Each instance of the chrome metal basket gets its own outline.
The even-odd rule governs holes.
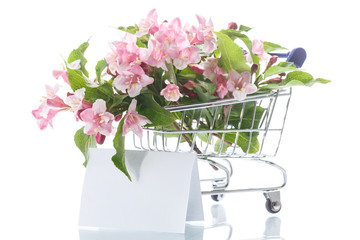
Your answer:
[[[139,139],[135,134],[133,139],[134,145],[137,149],[152,151],[177,152],[196,152],[199,158],[205,159],[210,157],[231,158],[262,158],[275,156],[278,150],[283,130],[291,94],[291,89],[252,95],[241,101],[230,99],[219,100],[207,103],[203,103],[188,105],[170,106],[165,108],[177,115],[179,119],[171,127],[151,128],[144,128],[143,138]],[[191,123],[185,122],[191,119]],[[221,118],[218,116],[221,112]],[[204,128],[205,124],[208,128]]]

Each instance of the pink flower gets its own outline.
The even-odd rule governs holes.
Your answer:
[[[174,59],[173,63],[176,68],[181,70],[186,68],[188,64],[192,63],[196,63],[200,62],[201,58],[199,52],[199,48],[195,46],[190,46],[192,47],[182,49],[179,53],[178,57]]]
[[[133,99],[126,114],[124,118],[123,132],[123,136],[125,136],[130,130],[134,132],[137,136],[142,137],[142,127],[146,124],[151,124],[150,120],[146,118],[147,117],[141,115],[136,112],[136,108],[137,100]]]
[[[162,44],[157,41],[153,39],[149,41],[148,45],[148,49],[144,51],[142,51],[142,59],[149,65],[154,67],[161,68],[166,71],[168,71],[167,67],[166,66],[166,62],[170,62],[170,58],[168,54],[166,52],[164,48],[163,50]]]
[[[218,59],[216,58],[207,58],[207,61],[200,64],[200,66],[204,68],[204,70],[203,75],[209,78],[211,81],[216,83],[216,79],[218,75],[226,74],[224,73],[226,72],[219,67],[218,66]]]
[[[59,77],[62,77],[64,81],[68,84],[69,84],[68,78],[68,74],[67,71],[61,70],[53,70],[52,73],[53,77],[56,77],[54,78],[59,79]]]
[[[190,45],[192,45],[200,43],[204,43],[203,34],[199,33],[199,32],[198,28],[194,26],[189,26],[191,25],[187,24],[184,26],[184,30],[187,36],[187,38],[190,43]],[[197,38],[200,36],[202,39]]]
[[[114,119],[114,117],[112,113],[106,112],[106,102],[102,99],[97,99],[94,103],[92,107],[85,110],[80,114],[81,119],[85,122],[85,125],[84,132],[89,135],[97,134],[99,132],[103,135],[107,136],[111,134],[113,132],[113,128],[112,123]]]
[[[260,61],[269,61],[271,57],[271,56],[264,51],[264,44],[262,40],[253,40],[252,45],[252,52],[257,55],[260,59]],[[247,54],[250,56],[246,56],[251,58],[250,54]],[[253,61],[248,61],[251,62]]]
[[[159,30],[159,26],[157,22],[157,14],[156,9],[152,9],[148,14],[146,19],[142,19],[140,22],[139,27],[139,31],[134,35],[141,38],[143,35],[149,34],[149,33],[153,35]]]
[[[203,51],[206,52],[210,52],[214,51],[217,47],[216,40],[214,36],[213,31],[214,27],[211,18],[207,23],[205,18],[201,16],[197,15],[195,16],[197,17],[199,24],[199,30],[197,38],[198,39],[203,42],[204,42]]]
[[[113,86],[122,91],[128,90],[127,91],[130,97],[134,97],[140,94],[141,89],[146,86],[152,83],[153,83],[154,79],[146,75],[143,69],[138,65],[133,65],[129,71],[125,71],[119,72],[119,76],[118,76],[114,79]]]
[[[222,99],[227,95],[228,91],[227,86],[227,82],[226,78],[222,75],[219,75],[217,78],[217,87],[216,92],[218,96]]]
[[[113,52],[108,53],[105,59],[109,65],[109,69],[112,74],[115,75],[121,71],[128,70],[132,64],[141,64],[140,57],[140,48],[136,45],[137,37],[129,33],[125,33],[125,34],[121,41],[112,42],[110,46]]]
[[[37,119],[38,127],[42,130],[46,128],[49,124],[52,128],[52,120],[56,115],[58,113],[61,111],[70,109],[69,108],[69,106],[59,97],[56,94],[59,88],[59,85],[55,85],[55,87],[52,87],[48,85],[44,86],[46,87],[47,96],[43,97],[44,99],[38,108],[38,109],[32,111],[33,116]]]
[[[61,111],[65,110],[63,109],[50,109],[46,103],[47,102],[43,102],[39,107],[38,109],[32,111],[33,116],[37,119],[37,123],[40,129],[42,130],[46,129],[49,124],[52,128],[52,120],[56,115],[58,113]]]
[[[159,42],[161,43],[162,47],[168,55],[172,58],[177,58],[178,54],[182,49],[190,47],[190,43],[187,39],[187,35],[186,34],[182,29],[182,27],[181,22],[179,18],[175,18],[171,23],[165,22],[162,23],[159,27],[159,31],[154,34],[155,39]]]
[[[199,74],[203,74],[204,72],[204,67],[198,64],[191,64],[190,67],[194,72],[194,73]]]
[[[64,102],[68,105],[71,111],[74,112],[75,117],[77,121],[80,119],[80,113],[86,109],[92,107],[92,104],[84,100],[85,94],[85,88],[80,88],[82,89],[78,89],[73,93],[68,93],[68,95]]]
[[[257,88],[255,85],[251,83],[251,73],[246,71],[247,72],[243,72],[240,74],[236,71],[232,69],[229,72],[227,86],[228,90],[233,93],[234,98],[238,100],[242,100],[245,99],[247,94],[250,94],[256,92]]]
[[[177,85],[173,84],[168,84],[160,93],[160,95],[164,96],[167,101],[171,101],[175,102],[179,100],[180,97],[182,97],[182,95],[179,91],[179,87]]]

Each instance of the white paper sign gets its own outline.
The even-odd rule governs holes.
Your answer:
[[[84,228],[113,229],[128,231],[148,231],[178,233],[185,233],[185,221],[203,221],[202,203],[196,155],[189,153],[174,153],[139,151],[126,151],[126,165],[132,178],[132,182],[114,166],[111,158],[116,152],[112,149],[90,149],[89,158],[84,181],[80,212],[79,226]]]

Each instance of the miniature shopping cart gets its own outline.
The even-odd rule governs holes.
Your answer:
[[[249,191],[262,191],[266,199],[266,209],[271,213],[277,213],[281,210],[280,189],[286,185],[287,179],[286,171],[281,167],[268,159],[277,154],[288,110],[291,94],[291,89],[287,89],[250,95],[241,101],[233,99],[226,99],[203,103],[187,105],[169,106],[165,108],[177,116],[178,118],[171,128],[159,127],[144,128],[144,134],[140,140],[135,134],[133,141],[136,148],[149,151],[180,152],[195,152],[200,160],[207,162],[215,169],[223,171],[224,177],[208,179],[200,180],[212,182],[212,191],[202,191],[202,195],[211,195],[213,200],[218,201],[222,199],[224,194]],[[277,169],[282,173],[283,182],[279,186],[239,189],[228,189],[233,171],[232,162],[240,159],[249,160],[268,165]],[[293,62],[297,67],[301,67],[306,57],[306,52],[301,48],[297,48],[287,54],[275,54],[281,57],[286,57],[288,62]],[[208,128],[202,128],[205,124]]]

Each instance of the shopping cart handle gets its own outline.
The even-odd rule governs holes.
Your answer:
[[[301,68],[305,61],[307,55],[305,49],[301,48],[296,48],[291,51],[287,53],[268,53],[271,55],[276,55],[280,58],[286,58],[286,61],[294,63],[294,64],[297,68]]]

